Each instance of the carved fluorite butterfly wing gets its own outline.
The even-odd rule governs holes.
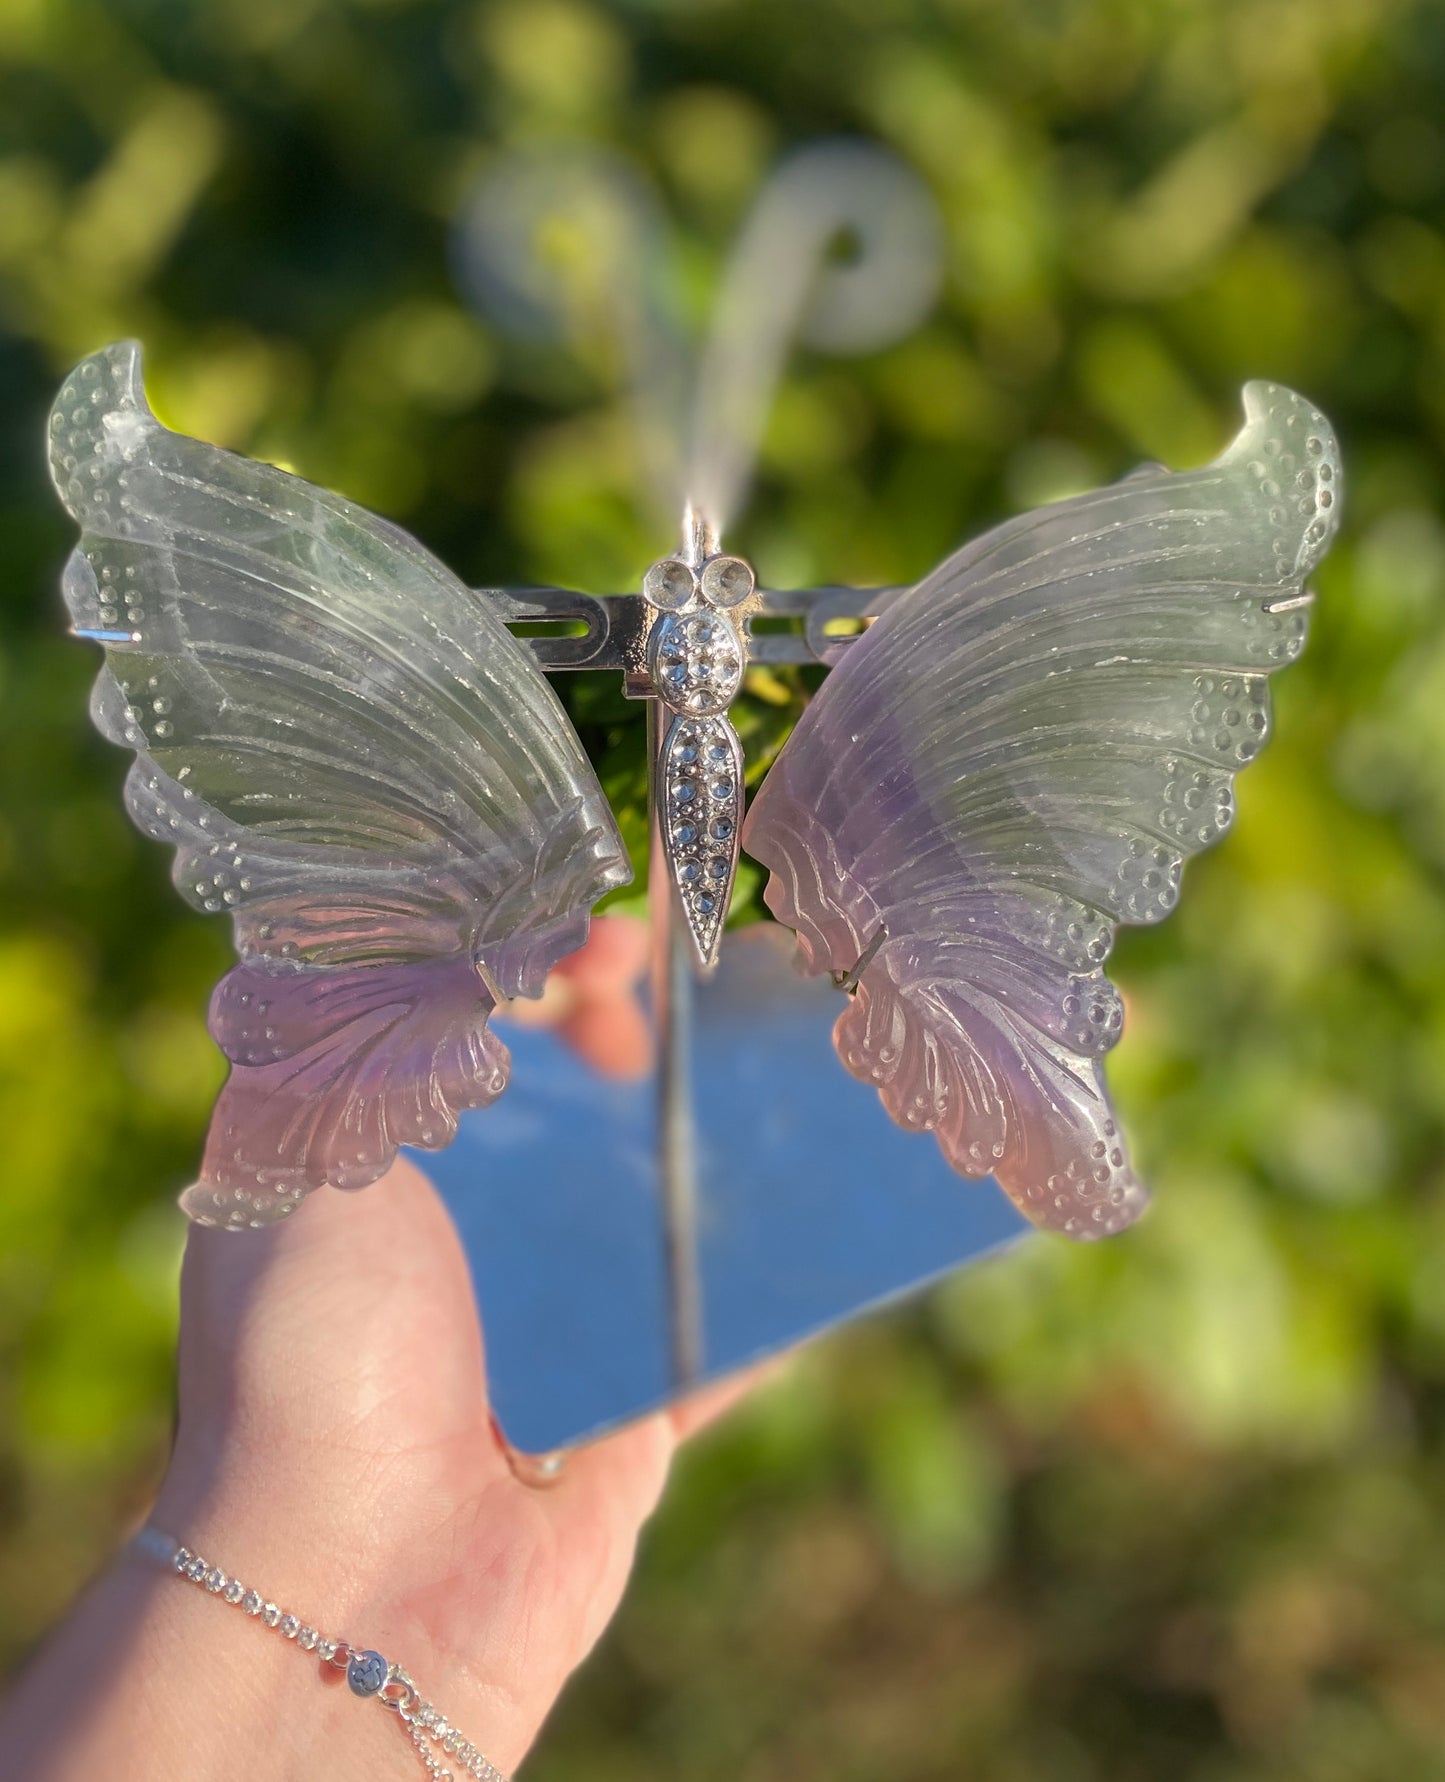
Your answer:
[[[1158,922],[1174,907],[1184,858],[1220,837],[1233,818],[1232,778],[1263,746],[1271,720],[1266,677],[1302,649],[1309,601],[1302,581],[1329,545],[1342,492],[1336,440],[1312,405],[1280,386],[1252,384],[1245,389],[1246,426],[1214,464],[1179,475],[1152,466],[1107,489],[1019,517],[956,554],[848,646],[774,764],[748,816],[743,845],[770,870],[769,906],[798,933],[805,969],[858,975],[856,993],[834,1035],[846,1068],[876,1087],[901,1126],[934,1132],[950,1164],[966,1176],[995,1175],[1030,1219],[1084,1238],[1124,1227],[1145,1204],[1104,1088],[1100,1061],[1122,1032],[1122,1003],[1103,970],[1118,924]]]
[[[106,648],[92,713],[106,736],[136,751],[126,801],[140,827],[176,848],[175,883],[197,908],[232,913],[240,961],[216,989],[211,1030],[233,1066],[214,1114],[199,1181],[182,1199],[191,1216],[232,1227],[268,1223],[322,1184],[357,1188],[381,1175],[400,1145],[443,1146],[454,1135],[458,1113],[492,1100],[506,1083],[507,1051],[486,1029],[494,994],[536,993],[549,964],[581,944],[593,902],[629,877],[628,860],[596,778],[560,705],[527,653],[486,606],[409,536],[356,506],[289,475],[165,430],[146,407],[136,344],[123,342],[87,359],[66,381],[51,416],[51,465],[59,492],[83,531],[63,584],[75,629]]]

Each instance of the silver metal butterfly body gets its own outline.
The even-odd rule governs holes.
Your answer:
[[[1341,475],[1332,431],[1308,402],[1276,386],[1249,385],[1245,429],[1215,464],[1179,475],[1158,469],[1002,525],[895,600],[839,657],[740,823],[742,751],[725,713],[748,660],[747,620],[763,603],[748,566],[704,537],[650,570],[632,687],[666,707],[655,792],[666,863],[699,958],[715,958],[741,841],[771,872],[768,903],[798,934],[803,965],[851,987],[835,1036],[844,1065],[877,1088],[901,1126],[933,1133],[960,1174],[996,1177],[1035,1222],[1087,1238],[1121,1228],[1144,1204],[1103,1088],[1100,1060],[1121,1032],[1120,1000],[1102,971],[1117,924],[1158,921],[1174,905],[1182,861],[1229,826],[1232,779],[1268,734],[1267,675],[1302,647],[1308,600],[1302,584],[1336,527]],[[124,342],[87,359],[66,381],[51,417],[51,469],[83,536],[64,577],[75,630],[106,648],[92,709],[104,734],[136,752],[126,798],[140,827],[176,848],[175,882],[195,906],[233,914],[240,960],[215,991],[210,1028],[233,1067],[214,1114],[199,1180],[181,1199],[190,1216],[232,1228],[269,1224],[318,1186],[361,1187],[383,1173],[400,1145],[446,1145],[463,1110],[490,1102],[506,1084],[508,1054],[486,1025],[499,998],[537,993],[550,966],[581,944],[595,901],[631,876],[625,851],[593,770],[534,657],[490,606],[399,529],[296,478],[163,429],[145,404],[136,345]]]

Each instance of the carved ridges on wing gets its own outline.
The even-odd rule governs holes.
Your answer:
[[[485,962],[490,977],[509,996],[539,994],[548,969],[585,942],[590,908],[611,884],[610,832],[600,826],[582,833],[561,824],[542,843],[530,866],[505,857],[472,867],[468,884],[446,859],[434,867],[400,864],[380,875],[371,856],[345,857],[253,831],[222,817],[140,754],[126,777],[126,806],[141,831],[177,849],[171,875],[180,893],[197,909],[232,914],[239,954],[329,965],[430,957],[460,951]],[[488,884],[488,899],[479,906],[475,890],[479,879]]]
[[[1093,567],[1108,564],[1138,589],[1175,590],[1192,581],[1283,589],[1300,582],[1325,553],[1339,525],[1342,475],[1338,442],[1329,421],[1306,399],[1281,385],[1253,381],[1244,387],[1245,424],[1220,457],[1195,471],[1178,472],[1147,469],[1096,491],[1039,508],[1006,522],[960,548],[920,584],[915,594],[967,584],[967,606],[976,613],[999,600],[1014,607]],[[919,612],[918,598],[897,601],[868,634]],[[1181,568],[1180,552],[1195,569]]]
[[[940,826],[965,827],[969,804],[987,805],[1014,795],[1031,777],[1072,779],[1072,795],[1106,806],[1116,790],[1111,762],[1136,780],[1140,806],[1162,808],[1180,762],[1191,761],[1206,772],[1234,772],[1256,756],[1269,734],[1270,714],[1266,682],[1245,651],[1206,647],[1206,629],[1246,611],[1271,634],[1265,647],[1283,663],[1295,658],[1304,642],[1306,612],[1265,613],[1257,593],[1252,604],[1231,596],[1176,607],[1180,662],[1153,661],[1128,630],[1129,613],[1116,614],[1105,584],[1095,581],[1079,597],[1108,603],[1107,635],[1081,640],[1087,621],[1069,625],[1069,586],[1057,590],[1063,610],[1036,624],[1024,612],[997,615],[996,630],[977,632],[970,612],[940,604],[913,633],[863,638],[835,672],[826,697],[806,713],[797,732],[831,753],[846,752],[859,794],[840,809],[839,851],[848,859],[859,851],[853,832],[877,834],[870,814],[901,771],[928,794]],[[990,674],[988,653],[1012,645],[1007,665]]]
[[[299,479],[166,431],[146,408],[135,343],[121,343],[85,362],[68,379],[52,413],[52,467],[62,496],[85,530],[63,584],[77,628],[106,644],[108,663],[97,682],[92,712],[104,734],[143,757],[130,783],[131,809],[147,832],[179,848],[175,882],[197,908],[232,910],[242,950],[325,961],[413,957],[428,949],[494,950],[505,991],[535,990],[546,967],[544,939],[585,934],[585,910],[631,873],[614,821],[570,724],[535,665],[492,613],[405,533]]]
[[[760,813],[775,799],[815,812],[837,860],[885,908],[902,892],[890,881],[899,868],[1004,885],[1022,880],[1077,895],[1118,921],[1156,921],[1174,905],[1183,858],[1222,835],[1233,816],[1232,774],[1258,754],[1271,729],[1266,673],[1299,655],[1308,622],[1294,561],[1312,528],[1335,525],[1339,480],[1333,435],[1309,404],[1277,388],[1250,386],[1250,420],[1230,451],[1205,471],[1138,478],[1011,523],[958,555],[887,612],[846,654],[798,725],[757,802]],[[1285,565],[1258,466],[1294,467],[1297,500]],[[1199,571],[1228,569],[1236,580],[1201,579]]]
[[[291,1212],[307,1192],[326,1184],[349,1189],[364,1187],[386,1171],[402,1144],[437,1149],[454,1138],[460,1112],[495,1100],[507,1081],[508,1053],[485,1025],[494,1005],[469,961],[452,957],[402,965],[332,969],[272,960],[250,960],[236,967],[218,985],[211,1008],[211,1029],[234,1065],[215,1109],[200,1179],[181,1199],[186,1211],[200,1222],[237,1228],[270,1224]]]
[[[1338,521],[1340,481],[1335,436],[1313,406],[1277,386],[1250,385],[1242,433],[1216,463],[1184,474],[1154,471],[1010,522],[963,550],[896,603],[842,655],[753,799],[742,842],[773,874],[766,897],[781,919],[797,927],[808,969],[850,974],[881,927],[886,936],[836,1034],[848,1068],[876,1083],[900,1123],[933,1129],[952,1164],[969,1175],[993,1170],[1032,1218],[1082,1236],[1117,1228],[1143,1206],[1107,1106],[1098,1061],[1122,1030],[1122,1004],[1102,973],[1117,924],[1158,922],[1176,905],[1184,860],[1225,833],[1234,816],[1233,775],[1259,752],[1271,728],[1267,674],[1299,654],[1307,625],[1303,575],[1321,556]]]
[[[879,922],[877,906],[838,862],[827,827],[812,811],[781,794],[767,806],[769,820],[765,828],[754,824],[754,811],[750,810],[743,837],[744,844],[770,871],[764,894],[766,903],[780,922],[795,931],[806,970],[813,974],[849,971],[864,951]]]
[[[167,534],[265,562],[265,574],[284,580],[289,567],[301,593],[320,569],[325,593],[333,599],[394,594],[414,579],[435,580],[446,589],[460,588],[454,577],[411,535],[378,515],[290,474],[165,430],[150,411],[144,392],[138,341],[112,343],[77,366],[64,383],[51,411],[51,472],[63,502],[81,525],[114,542],[139,538],[160,519]],[[135,478],[150,470],[169,487],[176,505],[158,517]],[[482,608],[480,623],[490,627],[498,623]]]
[[[785,751],[749,816],[743,845],[775,875],[766,895],[779,920],[809,925],[818,970],[845,970],[853,961],[842,954],[859,936],[851,926],[834,939],[829,910],[858,910],[863,937],[902,905],[924,911],[941,907],[963,887],[1000,896],[1032,888],[1043,907],[1067,909],[1096,929],[1100,921],[1147,924],[1162,920],[1177,903],[1184,860],[1228,831],[1235,813],[1231,772],[1222,765],[1202,766],[1199,749],[1147,746],[1112,751],[1080,735],[1070,751],[1067,733],[1048,732],[1053,753],[1021,743],[1015,755],[961,773],[939,796],[926,796],[910,779],[908,734],[895,731],[887,774],[834,777],[828,767],[837,743],[831,726],[811,736],[802,754]],[[1267,730],[1248,727],[1255,712],[1267,723],[1267,706],[1240,677],[1224,677],[1185,714],[1197,718],[1212,697],[1253,749]],[[1236,747],[1230,731],[1222,755]]]
[[[303,959],[320,964],[425,956],[467,949],[478,923],[474,891],[448,870],[445,855],[430,870],[422,863],[399,861],[380,871],[374,854],[326,849],[248,828],[221,815],[182,784],[167,777],[149,756],[140,754],[126,777],[126,804],[132,818],[145,833],[177,849],[171,877],[186,900],[207,913],[231,912],[240,953]]]
[[[992,888],[961,886],[956,873],[942,902],[928,895],[887,912],[891,931],[902,938],[885,941],[861,975],[858,991],[834,1025],[835,1048],[850,1073],[877,1089],[891,1116],[908,1131],[933,1132],[951,1166],[968,1177],[995,1176],[1032,1220],[1077,1238],[1101,1237],[1123,1228],[1141,1213],[1148,1199],[1133,1175],[1096,1063],[1123,1032],[1123,1003],[1101,969],[1113,932],[1093,911],[1063,894],[1014,890],[1004,908]],[[848,972],[862,955],[882,918],[876,904],[832,859],[809,813],[789,803],[770,809],[766,835],[749,843],[771,870],[766,896],[776,916],[796,931],[809,970]]]
[[[206,788],[216,809],[254,830],[327,847],[382,851],[432,845],[470,855],[513,837],[543,834],[503,804],[500,820],[475,793],[466,801],[449,781],[456,764],[442,765],[428,780],[421,711],[408,722],[392,707],[373,707],[354,692],[341,699],[309,675],[299,654],[269,664],[255,650],[229,660],[204,646],[186,655],[152,655],[153,636],[145,649],[111,646],[109,675],[118,696],[99,686],[93,708],[97,723],[112,740],[152,754],[173,777]],[[444,742],[437,736],[430,750],[444,755]],[[291,719],[280,709],[288,700],[297,716]]]
[[[806,972],[848,975],[884,926],[893,937],[884,950],[897,967],[921,954],[932,964],[909,966],[910,981],[933,969],[994,996],[1020,1017],[1034,1021],[1040,1034],[1066,1040],[1080,1050],[1102,1052],[1117,1041],[1123,1021],[1117,993],[1100,971],[1111,950],[1114,930],[1110,920],[1061,890],[1020,880],[1004,887],[969,880],[955,853],[951,866],[940,863],[935,879],[920,873],[907,900],[884,910],[831,853],[827,836],[807,811],[786,800],[767,805],[767,826],[749,837],[756,855],[770,870],[764,898],[779,921],[796,931]],[[1050,976],[1042,1000],[1025,986],[1023,996],[1014,970],[1020,958]]]
[[[934,713],[951,697],[967,692],[969,744],[986,738],[996,717],[1016,742],[1030,733],[1015,722],[1018,693],[1029,686],[1050,703],[1066,697],[1060,683],[1071,672],[1106,675],[1109,668],[1156,668],[1191,679],[1200,674],[1264,674],[1297,656],[1304,642],[1305,613],[1290,603],[1339,524],[1340,470],[1335,435],[1313,405],[1279,386],[1252,384],[1245,389],[1247,424],[1218,461],[1197,471],[1137,478],[1022,516],[963,548],[885,614],[845,655],[827,694],[839,730],[850,727],[849,694],[875,700],[870,665],[882,653],[894,664],[895,696],[917,698],[924,684]],[[1084,712],[1109,709],[1107,681]],[[946,612],[952,640],[937,629]]]
[[[1069,1056],[1065,1047],[1020,1047],[1014,1026],[980,999],[974,987],[931,975],[899,986],[886,947],[863,973],[856,995],[835,1024],[834,1041],[845,1068],[877,1089],[892,1118],[906,1130],[933,1133],[951,1166],[966,1177],[994,1176],[1033,1222],[1083,1241],[1111,1235],[1134,1221],[1147,1206],[1147,1196],[1135,1177],[1095,1063]]]
[[[164,430],[145,407],[133,342],[78,366],[55,405],[52,461],[62,495],[86,532],[65,587],[79,628],[102,630],[117,655],[143,649],[169,711],[156,731],[148,697],[137,688],[135,720],[152,752],[220,747],[254,757],[254,777],[269,785],[293,758],[305,773],[317,768],[302,727],[268,724],[277,676],[326,729],[352,732],[344,769],[366,767],[397,796],[401,782],[443,828],[461,817],[504,828],[516,821],[515,774],[528,772],[532,806],[544,805],[548,786],[568,783],[585,763],[559,708],[552,723],[527,721],[537,705],[556,706],[542,676],[505,635],[498,620],[417,544],[397,529],[296,478]],[[479,696],[495,733],[512,732],[524,748],[486,750],[488,772],[480,773]],[[265,648],[266,637],[285,641],[280,650]]]

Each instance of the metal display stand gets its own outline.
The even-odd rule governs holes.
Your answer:
[[[872,350],[926,314],[942,275],[942,238],[928,193],[906,168],[867,144],[823,143],[798,151],[763,189],[722,277],[712,331],[690,375],[672,320],[652,303],[658,248],[654,207],[604,165],[501,164],[479,187],[456,256],[476,301],[504,326],[545,318],[549,267],[536,252],[548,229],[601,218],[586,255],[608,297],[639,444],[663,512],[682,513],[680,549],[649,568],[640,592],[595,596],[553,587],[482,591],[550,675],[588,670],[620,674],[626,695],[646,701],[652,841],[649,891],[652,967],[644,990],[653,1064],[641,1079],[599,1073],[554,1030],[500,1018],[514,1060],[509,1089],[494,1107],[464,1116],[451,1148],[419,1160],[446,1196],[468,1252],[484,1320],[493,1408],[516,1455],[556,1452],[953,1269],[1028,1229],[995,1182],[963,1182],[929,1137],[904,1133],[836,1058],[830,1032],[851,987],[791,971],[792,936],[768,923],[723,936],[743,814],[743,750],[726,714],[748,665],[827,664],[905,588],[758,590],[750,565],[721,551],[718,537],[741,503],[787,345],[800,329],[825,350]],[[537,626],[580,621],[580,634],[538,635]]]
[[[909,1291],[1021,1235],[1029,1227],[994,1182],[966,1183],[949,1169],[930,1137],[900,1131],[872,1092],[848,1076],[834,1053],[830,1031],[847,994],[824,979],[802,979],[791,969],[792,935],[763,923],[728,934],[711,970],[700,971],[669,874],[654,870],[648,884],[653,964],[642,997],[652,1034],[653,1067],[645,1077],[623,1080],[597,1072],[552,1029],[501,1024],[514,1060],[509,1091],[495,1106],[466,1115],[450,1149],[418,1160],[439,1185],[462,1235],[484,1317],[492,1401],[502,1430],[519,1454],[547,1454],[570,1446]],[[547,670],[628,669],[647,624],[640,595],[594,597],[550,589],[509,595],[514,623],[566,617],[588,622],[585,638],[528,638]],[[799,619],[798,632],[752,639],[755,661],[817,661],[846,644],[825,635],[826,619],[868,618],[895,592],[828,589],[760,595],[758,614]],[[668,714],[650,698],[646,718],[654,759]],[[654,825],[663,818],[653,781]]]

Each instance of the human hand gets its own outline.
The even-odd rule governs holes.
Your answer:
[[[359,1194],[317,1193],[290,1222],[261,1233],[190,1229],[182,1277],[178,1439],[151,1522],[332,1637],[384,1652],[500,1768],[520,1760],[565,1681],[614,1614],[629,1573],[639,1530],[659,1498],[676,1445],[742,1393],[734,1382],[569,1455],[557,1481],[540,1489],[518,1480],[489,1416],[481,1334],[466,1259],[445,1208],[418,1168],[404,1162]],[[351,1697],[336,1673],[218,1600],[129,1559],[107,1578],[32,1670],[0,1724],[3,1777],[227,1778],[406,1775],[416,1760],[393,1717]],[[607,1001],[580,958],[581,1046],[627,1055],[586,1010]],[[605,982],[628,979],[614,933],[596,955]]]
[[[504,1039],[509,1023],[553,1028],[568,1046],[602,1075],[624,1078],[643,1076],[654,1064],[654,1038],[637,993],[650,961],[650,932],[646,923],[623,914],[594,917],[587,945],[561,962],[549,975],[541,998],[507,1004],[497,1030]]]

